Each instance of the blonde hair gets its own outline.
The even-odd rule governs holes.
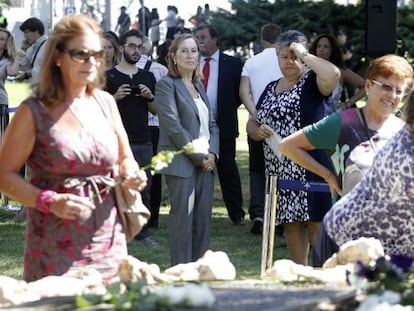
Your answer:
[[[0,32],[6,33],[8,37],[6,42],[6,46],[4,52],[4,56],[9,59],[13,61],[15,61],[14,60],[16,56],[16,49],[15,40],[13,34],[9,31],[7,29],[3,28],[0,27]]]
[[[78,15],[69,15],[64,17],[56,24],[52,33],[49,37],[47,43],[44,53],[44,57],[39,77],[39,82],[35,92],[37,97],[44,102],[45,105],[52,105],[65,100],[68,92],[65,86],[60,68],[56,64],[56,59],[61,53],[58,49],[64,48],[65,44],[72,39],[77,36],[84,34],[88,29],[97,34],[102,40],[102,30],[98,24],[91,18],[83,14]],[[98,66],[98,73],[94,81],[87,85],[86,92],[88,95],[92,95],[94,90],[103,86],[104,80],[102,77],[105,66]]]
[[[178,36],[172,41],[170,47],[169,46],[168,59],[168,67],[169,71],[168,74],[169,76],[177,78],[177,77],[181,77],[181,74],[178,69],[175,63],[174,62],[174,58],[177,52],[179,47],[182,43],[184,41],[187,39],[192,39],[196,42],[198,53],[200,53],[200,49],[198,40],[191,34],[186,33]],[[202,76],[200,66],[198,61],[197,65],[193,73],[192,78],[192,82],[197,82],[201,80]]]
[[[103,32],[103,38],[109,41],[111,44],[114,50],[114,56],[113,54],[112,65],[114,66],[118,64],[120,62],[121,58],[120,47],[119,49],[118,39],[114,33],[105,32],[104,34]]]

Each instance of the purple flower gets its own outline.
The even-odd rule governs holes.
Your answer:
[[[403,255],[391,255],[390,258],[390,262],[395,265],[401,269],[405,272],[408,272],[411,268],[413,266],[414,258],[409,256]]]

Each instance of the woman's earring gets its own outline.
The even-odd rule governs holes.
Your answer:
[[[62,65],[60,63],[56,63],[56,66],[59,67]]]

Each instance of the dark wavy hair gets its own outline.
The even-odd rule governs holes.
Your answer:
[[[132,29],[124,33],[119,37],[119,42],[118,40],[119,46],[122,46],[126,44],[127,38],[132,37],[137,37],[141,39],[143,41],[144,36],[142,32],[136,29]]]
[[[23,32],[26,30],[28,30],[32,32],[34,32],[38,31],[41,36],[43,36],[45,32],[44,26],[42,21],[39,19],[35,17],[31,17],[26,20],[20,25],[19,29]]]
[[[203,23],[196,28],[194,32],[196,33],[197,32],[206,29],[208,29],[209,33],[212,38],[217,38],[217,46],[219,46],[220,40],[218,32],[216,28],[210,24],[205,24]]]
[[[344,68],[345,64],[343,59],[342,52],[337,42],[336,38],[329,34],[320,34],[315,38],[313,42],[310,46],[309,48],[309,52],[314,55],[316,55],[317,46],[319,42],[322,38],[326,38],[329,42],[331,47],[331,55],[329,59],[328,60],[339,68]]]

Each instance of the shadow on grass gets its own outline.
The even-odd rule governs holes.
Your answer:
[[[12,222],[13,217],[17,214],[16,212],[4,211],[0,211],[0,250],[1,248],[0,257],[0,275],[3,275],[19,279],[22,279],[23,275],[23,259],[24,237],[24,224]]]

